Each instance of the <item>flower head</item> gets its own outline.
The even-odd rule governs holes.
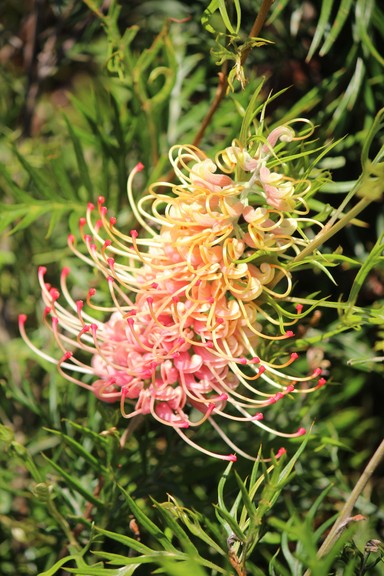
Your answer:
[[[146,414],[171,427],[190,444],[218,458],[235,460],[234,454],[217,454],[195,444],[186,430],[208,421],[234,451],[248,457],[225,433],[217,422],[219,417],[248,422],[283,437],[299,436],[305,432],[302,428],[293,433],[276,432],[263,422],[264,409],[292,394],[315,390],[325,382],[318,370],[308,376],[292,376],[288,367],[296,361],[297,354],[293,353],[275,363],[261,356],[267,342],[278,343],[294,336],[290,328],[302,314],[302,308],[286,313],[275,303],[284,301],[293,290],[289,262],[309,243],[302,226],[322,225],[305,217],[308,211],[305,196],[311,188],[311,182],[290,177],[276,160],[274,148],[279,140],[287,142],[296,137],[291,127],[284,126],[273,131],[252,153],[237,142],[217,155],[215,163],[194,146],[174,146],[169,154],[179,184],[161,182],[151,185],[147,194],[136,203],[133,197],[133,178],[144,166],[137,165],[128,178],[128,197],[139,228],[126,234],[117,229],[115,217],[109,217],[104,198],[100,197],[96,206],[89,204],[84,218],[80,220],[80,232],[86,251],[79,249],[72,234],[68,241],[72,252],[89,266],[96,268],[108,289],[109,304],[101,307],[94,286],[89,289],[85,302],[73,300],[67,285],[68,269],[62,270],[60,291],[44,282],[45,268],[38,269],[45,310],[43,318],[54,335],[60,354],[54,359],[35,348],[24,331],[25,315],[20,316],[20,333],[35,351],[56,365],[65,378],[91,391],[104,402],[119,402],[122,416],[128,419],[139,414]],[[296,384],[311,381],[304,389]],[[90,360],[83,363],[84,351]]]

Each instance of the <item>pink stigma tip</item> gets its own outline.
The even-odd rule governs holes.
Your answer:
[[[132,238],[136,239],[138,237],[138,233],[137,230],[131,230],[130,234]]]
[[[79,224],[81,228],[82,227],[86,224],[86,219],[83,217],[82,216],[79,220]]]
[[[301,436],[306,434],[306,429],[302,427],[300,427],[296,433],[295,435],[297,436]]]
[[[106,216],[106,215],[108,211],[107,207],[106,206],[102,206],[100,209],[100,212],[102,216]]]
[[[221,324],[220,325],[224,323],[224,319],[222,317],[218,317],[216,320],[217,324]]]
[[[236,462],[237,460],[237,456],[234,454],[229,454],[226,459],[232,462]]]
[[[67,276],[69,275],[70,271],[69,267],[64,267],[62,270],[62,276],[66,277]]]
[[[212,304],[214,303],[214,299],[213,297],[209,297],[207,301],[208,303]]]
[[[240,357],[239,359],[238,357],[238,362],[241,364],[246,365],[248,362],[246,358],[244,357]]]
[[[135,170],[138,172],[143,170],[144,168],[144,164],[140,162],[135,166]]]
[[[88,210],[93,211],[95,207],[93,203],[89,202],[87,206],[88,206]]]
[[[254,420],[259,421],[264,419],[264,417],[263,413],[259,413],[255,414],[252,418],[252,420]]]
[[[114,278],[111,276],[109,276],[108,275],[107,280],[109,284],[113,284],[114,282]]]
[[[147,303],[150,305],[154,304],[153,303],[153,297],[149,296],[148,298],[147,296]]]
[[[251,360],[252,363],[260,363],[260,358],[258,357],[253,357]]]
[[[114,226],[115,225],[117,220],[116,217],[110,217],[110,220],[109,221],[111,226]]]
[[[154,282],[151,284],[151,288],[156,289],[157,289],[159,285],[157,284],[159,283]]]
[[[105,200],[106,199],[102,196],[99,196],[98,199],[98,204],[100,205],[104,204]]]
[[[105,241],[103,246],[105,247],[103,248],[106,248],[112,245],[112,241],[108,239],[106,240]]]
[[[95,295],[96,293],[96,289],[94,288],[90,288],[88,292],[88,296],[91,297]]]
[[[45,274],[47,270],[46,267],[42,266],[41,265],[38,269],[39,274],[43,274],[43,275]]]
[[[177,296],[173,296],[172,299],[173,303],[177,304],[179,301],[179,297]]]
[[[286,449],[284,448],[280,448],[277,452],[275,456],[276,459],[279,458],[285,454],[286,454]]]
[[[322,377],[318,380],[318,384],[317,387],[321,387],[325,385],[327,383],[326,379]]]
[[[290,330],[289,330],[287,331],[286,331],[285,335],[288,339],[289,338],[294,336],[294,332]]]
[[[26,321],[27,319],[27,315],[25,314],[19,314],[18,318],[19,322],[19,323],[23,325]]]
[[[295,352],[293,352],[290,356],[291,360],[295,360],[300,356]]]
[[[320,368],[316,368],[313,373],[312,376],[312,377],[316,377],[321,375],[322,371],[322,369]]]
[[[73,356],[72,352],[68,351],[66,352],[65,352],[61,360],[62,361],[68,360],[69,359]]]
[[[297,304],[296,306],[296,310],[299,315],[301,313],[303,309],[303,305],[301,304]]]
[[[73,234],[69,234],[67,240],[69,244],[73,244],[75,239],[74,238]]]
[[[295,389],[294,385],[290,384],[292,385],[288,385],[285,390],[287,394],[288,393],[293,392]]]
[[[206,347],[211,349],[213,348],[213,344],[210,340],[209,342],[206,342]]]
[[[265,366],[260,366],[259,369],[258,373],[261,374],[263,374],[266,370]]]

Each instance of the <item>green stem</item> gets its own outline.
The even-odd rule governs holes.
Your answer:
[[[384,457],[384,439],[381,443],[368,463],[366,467],[348,498],[339,516],[319,550],[317,556],[320,558],[326,555],[330,550],[340,535],[343,529],[347,524],[357,500],[361,494],[378,465]],[[311,576],[311,570],[307,570],[303,576]]]
[[[193,146],[198,146],[207,128],[225,95],[228,85],[227,72],[228,62],[226,61],[223,65],[221,72],[219,74],[219,84],[216,91],[215,96],[207,113],[193,141]],[[257,37],[259,34],[265,22],[269,10],[274,1],[275,0],[263,0],[262,5],[249,34],[249,38]],[[241,57],[241,66],[243,66],[247,58],[251,48],[247,48],[243,53]]]

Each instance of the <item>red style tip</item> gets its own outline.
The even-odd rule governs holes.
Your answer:
[[[67,238],[68,244],[70,245],[74,243],[75,242],[75,238],[74,238],[73,234],[69,234]]]
[[[19,324],[24,325],[24,323],[25,323],[27,319],[27,315],[25,314],[19,314],[18,318]]]
[[[43,275],[47,272],[47,268],[43,266],[40,266],[38,269],[38,273]]]
[[[288,338],[290,338],[294,336],[294,332],[290,330],[289,330],[285,332],[285,336]]]
[[[172,299],[173,303],[177,304],[179,301],[179,297],[177,296],[173,296]]]
[[[154,282],[151,284],[151,288],[156,289],[157,289],[159,285],[157,284],[159,283]]]
[[[252,418],[252,420],[259,421],[264,419],[264,417],[263,413],[259,413],[255,414]]]
[[[292,361],[296,360],[299,356],[296,352],[292,352],[294,353],[291,353],[290,357]]]
[[[99,196],[98,199],[98,203],[100,206],[104,204],[105,200],[106,199],[102,196]]]
[[[87,206],[89,211],[93,211],[95,207],[93,203],[89,202]]]
[[[79,224],[80,228],[84,227],[86,223],[86,218],[82,217],[79,220]]]
[[[93,297],[96,293],[96,289],[94,288],[90,288],[88,292],[88,296],[91,297]]]
[[[110,268],[113,269],[115,264],[115,262],[114,258],[111,257],[107,259],[107,262]]]
[[[294,385],[290,384],[292,385],[288,385],[285,390],[287,394],[288,393],[293,392],[295,389]]]
[[[275,456],[276,460],[277,459],[284,455],[285,453],[286,455],[286,449],[284,448],[280,448],[277,452]]]
[[[115,225],[117,221],[116,217],[110,217],[110,220],[109,221],[111,226],[115,226]]]
[[[326,379],[322,377],[318,381],[317,388],[319,388],[323,386],[327,383]]]
[[[258,374],[263,374],[266,370],[265,366],[260,366],[258,372]]]
[[[140,162],[135,166],[135,170],[138,172],[142,171],[144,168],[144,164]]]
[[[245,365],[249,362],[247,360],[245,357],[241,357],[239,358],[238,359],[238,363]]]
[[[68,276],[70,272],[70,268],[69,267],[65,267],[63,268],[61,273],[63,277],[67,277]]]
[[[295,436],[300,437],[298,436],[302,436],[306,434],[306,429],[302,427],[300,427],[297,431],[295,435]]]
[[[207,300],[208,303],[213,304],[215,300],[214,299],[213,297],[209,297]]]
[[[108,275],[107,280],[109,284],[113,284],[114,282],[114,278],[111,276],[109,276]]]
[[[260,358],[258,357],[253,357],[251,360],[252,363],[260,363]]]
[[[137,230],[131,230],[130,234],[133,239],[135,239],[138,237],[138,233]]]
[[[151,305],[152,305],[154,300],[153,301],[153,297],[149,296],[148,298],[147,296],[147,300],[146,298],[148,304]]]
[[[61,362],[65,361],[69,359],[73,356],[73,353],[69,351],[68,351],[66,352],[65,352],[60,361]]]
[[[210,349],[214,348],[213,347],[213,343],[210,341],[208,342],[206,342],[206,347]]]
[[[106,248],[112,245],[112,241],[108,239],[106,240],[105,241],[103,247]]]
[[[297,304],[296,306],[296,310],[299,315],[301,313],[303,309],[303,305],[301,304]]]
[[[226,459],[232,462],[236,462],[237,460],[237,456],[234,454],[229,454]]]
[[[321,375],[322,373],[322,369],[320,368],[316,368],[313,372],[312,376],[313,378]]]

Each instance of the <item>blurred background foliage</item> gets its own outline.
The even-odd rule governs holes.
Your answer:
[[[138,422],[123,449],[118,442],[124,430],[118,411],[66,383],[44,361],[38,361],[19,338],[16,318],[21,311],[29,314],[33,343],[48,350],[51,345],[39,323],[40,307],[36,267],[48,264],[49,279],[56,284],[61,267],[73,263],[65,243],[69,230],[75,234],[86,204],[102,194],[123,228],[131,222],[126,197],[127,172],[140,160],[145,165],[140,186],[170,175],[167,154],[172,144],[197,142],[211,155],[238,136],[245,109],[263,77],[259,104],[271,94],[286,90],[266,108],[266,123],[269,127],[298,116],[308,116],[315,125],[318,144],[340,139],[320,166],[332,172],[333,181],[324,186],[318,199],[326,205],[338,206],[362,172],[361,155],[377,113],[384,105],[384,12],[379,0],[281,0],[272,4],[259,36],[266,42],[252,48],[246,40],[258,12],[265,3],[248,0],[223,2],[74,0],[3,0],[0,9],[0,227],[1,231],[0,280],[0,420],[0,574],[53,574],[66,566],[65,573],[110,575],[147,574],[156,567],[168,575],[243,574],[301,574],[310,567],[313,574],[382,574],[379,561],[384,528],[384,514],[379,503],[384,484],[378,469],[354,509],[367,518],[348,529],[324,562],[315,559],[319,544],[381,439],[383,424],[384,285],[383,248],[384,216],[379,202],[364,210],[358,222],[329,242],[326,251],[341,250],[366,268],[345,264],[335,271],[336,286],[325,276],[307,270],[301,274],[297,295],[313,292],[314,283],[322,294],[346,300],[351,288],[359,311],[357,318],[340,318],[331,308],[315,313],[299,331],[310,366],[320,361],[331,382],[321,393],[291,403],[288,414],[278,406],[270,408],[277,423],[296,422],[308,427],[316,421],[305,450],[298,439],[288,444],[288,457],[267,474],[241,458],[231,471],[180,444],[179,438],[153,422]],[[281,444],[233,424],[230,431],[242,444],[258,447],[261,439],[266,457]],[[205,129],[201,129],[223,78],[230,78],[231,85]],[[376,130],[370,146],[371,159],[383,148],[382,131]],[[87,279],[78,265],[75,292],[80,298]],[[241,86],[241,55],[249,51],[244,67],[245,85]],[[204,428],[205,444],[218,441]],[[352,329],[337,334],[342,322]]]

